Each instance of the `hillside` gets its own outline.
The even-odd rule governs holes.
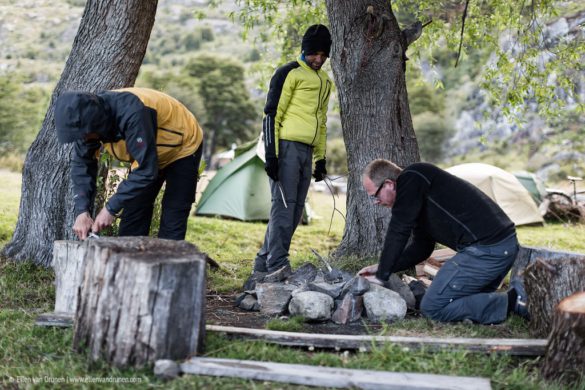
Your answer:
[[[409,96],[415,129],[418,137],[423,159],[447,165],[468,161],[484,161],[504,168],[533,171],[552,181],[562,180],[567,174],[585,176],[585,148],[581,139],[585,124],[584,114],[572,114],[546,120],[538,115],[536,106],[530,106],[517,118],[506,117],[501,108],[490,103],[485,92],[480,87],[482,69],[490,60],[490,53],[472,53],[458,69],[443,59],[452,57],[453,52],[436,53],[436,63],[432,66],[424,59],[410,64],[407,72]],[[50,93],[59,77],[74,39],[85,2],[81,0],[0,0],[0,83],[19,83],[9,100],[26,101],[27,117],[17,118],[20,124],[29,134],[7,143],[29,145],[44,114]],[[229,20],[228,13],[237,8],[230,1],[224,2],[221,9],[208,7],[208,0],[160,0],[155,23],[137,86],[148,82],[144,76],[176,74],[194,55],[205,54],[237,60],[246,69],[246,84],[254,105],[260,110],[264,97],[267,79],[278,60],[276,51],[255,47],[251,39],[244,41],[241,37],[241,28]],[[543,37],[553,43],[561,39],[584,39],[585,7],[577,2],[566,2],[566,14],[547,22]],[[342,133],[333,101],[329,120],[331,145],[330,150],[340,172],[345,171],[343,143],[334,139]],[[582,105],[585,100],[585,82],[580,82],[574,91]],[[436,89],[432,86],[439,79],[445,89]],[[0,138],[0,151],[4,145]]]

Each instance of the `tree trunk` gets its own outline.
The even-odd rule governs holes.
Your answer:
[[[551,260],[542,260],[538,259],[525,269],[524,280],[528,304],[528,309],[531,317],[530,326],[531,332],[538,337],[546,337],[550,334],[555,308],[558,303],[565,298],[579,291],[585,291],[585,258],[580,256]]]
[[[362,171],[371,160],[378,158],[388,159],[403,167],[419,160],[418,148],[409,110],[404,71],[406,43],[392,11],[390,2],[381,0],[370,1],[360,0],[342,1],[326,0],[333,41],[331,63],[338,92],[344,138],[347,152],[349,173],[346,223],[342,242],[334,253],[335,257],[356,256],[360,258],[377,257],[383,243],[390,214],[389,210],[372,204],[362,186]]]
[[[568,383],[576,384],[578,380],[584,377],[585,357],[585,292],[580,292],[562,300],[556,308],[554,320],[542,369],[543,376],[547,379],[554,379],[561,378]]]
[[[23,172],[22,193],[18,221],[11,241],[2,251],[3,255],[16,260],[29,260],[44,266],[50,265],[53,241],[73,238],[71,227],[74,219],[69,160],[72,147],[59,145],[55,133],[54,120],[54,102],[63,91],[74,90],[97,91],[132,86],[135,80],[146,50],[156,11],[157,0],[88,0],[82,18],[71,52],[59,81],[53,93],[50,104],[39,134],[29,149],[25,161]]]
[[[85,254],[85,265],[75,314],[73,348],[79,352],[87,350],[89,360],[93,363],[102,359],[116,367],[141,367],[160,359],[184,359],[202,350],[205,328],[204,314],[206,257],[195,246],[184,241],[165,240],[141,237],[88,239],[84,244]]]

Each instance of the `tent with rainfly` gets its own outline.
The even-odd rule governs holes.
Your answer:
[[[497,203],[517,226],[529,224],[542,224],[544,221],[537,207],[530,194],[514,175],[502,169],[491,165],[480,163],[470,163],[466,164],[461,164],[447,169],[448,172],[473,184]]]
[[[230,163],[219,169],[207,186],[197,204],[196,215],[221,216],[247,221],[265,221],[269,219],[271,200],[269,180],[264,170],[264,163],[260,156],[261,152],[258,148],[258,142],[251,142],[242,146],[235,151],[235,157]]]

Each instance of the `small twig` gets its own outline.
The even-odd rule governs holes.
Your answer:
[[[458,65],[462,49],[463,37],[464,32],[465,22],[467,16],[467,12],[470,0],[466,0],[465,6],[462,17],[462,25],[461,30],[459,47],[456,61],[455,66],[456,68]]]
[[[330,221],[330,223],[328,231],[328,235],[330,234],[334,215],[336,210],[340,215],[341,215],[344,220],[345,221],[346,221],[345,217],[341,212],[341,211],[337,209],[336,205],[335,194],[332,188],[332,183],[331,186],[327,183],[327,180],[332,181],[327,175],[324,179],[324,182],[329,190],[332,196],[333,202],[333,209]]]

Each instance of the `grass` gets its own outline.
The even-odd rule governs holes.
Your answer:
[[[89,366],[83,355],[71,351],[73,333],[71,329],[42,328],[34,326],[35,317],[40,313],[52,310],[54,303],[53,275],[50,269],[40,268],[28,263],[15,263],[0,259],[0,388],[78,388],[78,384],[71,383],[71,378],[88,378],[95,381],[99,378],[118,378],[139,381],[139,385],[123,383],[85,383],[84,388],[160,388],[275,389],[296,389],[305,387],[273,383],[221,378],[185,376],[168,383],[154,377],[150,369],[136,370],[117,370],[102,364]],[[428,351],[409,350],[393,345],[376,348],[369,352],[329,351],[310,351],[267,344],[259,341],[232,340],[210,332],[206,338],[206,357],[244,359],[362,369],[429,373],[433,374],[488,377],[494,389],[555,389],[566,388],[557,383],[545,383],[539,375],[540,359],[523,359],[502,355],[485,355],[460,351],[435,353]],[[252,260],[263,239],[265,224],[196,217],[189,220],[188,239],[221,264],[223,270],[208,273],[208,285],[211,290],[221,293],[232,293],[239,290],[244,280],[252,270]],[[517,338],[528,337],[527,324],[515,316],[503,324],[491,326],[460,324],[440,324],[421,318],[399,321],[384,327],[383,334],[407,336],[468,337],[494,338],[501,337]],[[323,255],[327,255],[341,238],[343,231],[343,219],[335,214],[333,226],[329,233],[329,221],[332,211],[332,199],[327,195],[315,193],[311,195],[311,203],[321,217],[311,225],[299,227],[292,244],[291,259],[294,268],[307,261],[320,265],[309,248],[313,248]],[[584,230],[582,226],[553,224],[542,227],[518,228],[519,240],[525,245],[585,252],[585,245],[582,241]],[[16,220],[19,198],[20,175],[0,170],[0,245],[5,244],[10,237]],[[294,317],[287,320],[272,320],[267,325],[268,329],[295,331],[302,328],[302,321]],[[341,198],[336,201],[337,207],[344,207],[345,199]],[[585,389],[584,381],[571,387],[577,389]]]

